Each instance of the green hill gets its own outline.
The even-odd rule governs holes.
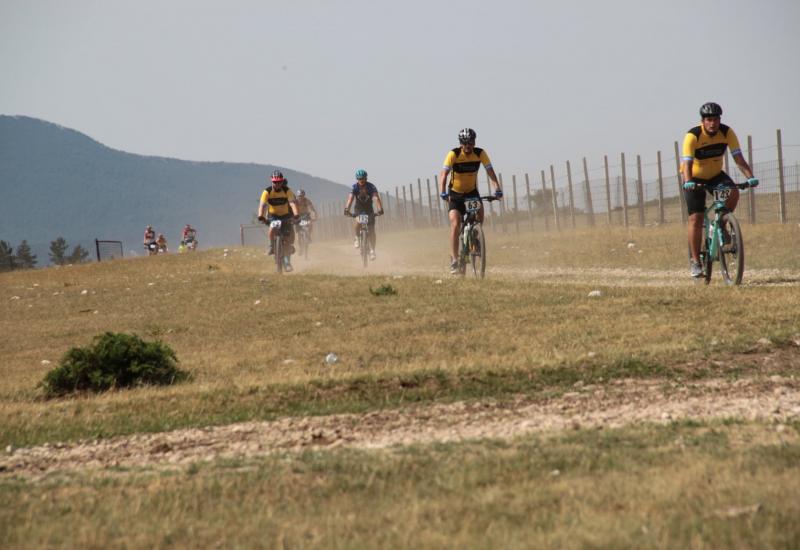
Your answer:
[[[221,245],[239,242],[239,223],[250,223],[268,174],[277,167],[283,170],[293,189],[304,188],[315,202],[344,198],[348,189],[343,185],[281,167],[269,165],[217,162],[196,162],[167,158],[136,155],[112,149],[77,131],[29,117],[2,115],[0,119],[0,238],[16,245],[25,238],[39,255],[40,265],[46,263],[49,242],[62,235],[71,245],[79,243],[92,250],[94,238],[123,240],[126,255],[132,250],[139,251],[143,230],[147,223],[166,235],[171,245],[176,245],[183,225],[190,223],[197,228],[202,246]]]

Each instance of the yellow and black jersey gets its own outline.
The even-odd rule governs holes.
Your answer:
[[[473,152],[467,155],[460,147],[450,151],[447,155],[444,164],[444,170],[449,173],[451,170],[453,174],[450,186],[451,190],[460,193],[468,193],[476,189],[478,172],[482,163],[487,170],[491,168],[491,164],[487,153],[483,149],[476,147],[473,148]]]
[[[259,211],[262,205],[267,204],[268,208],[267,213],[271,216],[284,216],[290,213],[289,203],[295,201],[295,194],[284,184],[280,192],[271,187],[265,188],[261,195]]]
[[[729,147],[732,155],[741,154],[741,148],[737,137],[733,129],[721,123],[719,130],[713,137],[706,133],[702,126],[693,127],[687,133],[683,143],[682,162],[693,161],[692,170],[692,177],[706,180],[717,176],[723,169],[723,159],[727,148]]]

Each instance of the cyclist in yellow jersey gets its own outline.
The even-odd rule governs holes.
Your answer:
[[[731,179],[722,169],[725,152],[729,148],[735,162],[751,187],[756,187],[759,183],[742,153],[738,139],[733,129],[721,123],[722,108],[717,103],[709,102],[700,107],[701,125],[691,128],[684,137],[681,167],[684,191],[689,218],[688,225],[688,237],[690,252],[690,272],[693,277],[702,277],[702,267],[699,260],[706,200],[707,186],[722,183],[733,183]],[[726,205],[731,212],[735,210],[739,197],[739,189],[733,189]]]
[[[465,199],[481,196],[478,189],[478,171],[482,163],[492,184],[497,198],[502,198],[503,194],[498,179],[485,150],[475,147],[476,133],[472,128],[464,128],[459,133],[459,139],[460,147],[452,150],[447,154],[440,176],[440,197],[449,203],[449,207],[451,258],[451,273],[458,273],[458,242],[462,217],[465,212]],[[484,213],[482,205],[477,217],[479,221],[483,222]],[[452,172],[452,178],[448,186],[448,178]]]
[[[318,215],[312,201],[307,198],[305,190],[299,189],[296,198],[296,203],[298,211],[298,215],[301,219],[306,218],[308,219],[309,223],[307,227],[308,231],[309,243],[311,242],[311,237],[313,229],[313,221],[317,220]]]
[[[258,220],[266,224],[274,220],[278,220],[282,222],[280,231],[286,236],[289,253],[284,257],[285,271],[292,271],[290,257],[294,250],[293,244],[294,238],[293,222],[299,215],[294,194],[288,187],[288,183],[280,170],[275,170],[272,174],[271,179],[272,185],[264,190],[261,195],[258,213]],[[273,254],[272,243],[276,230],[270,226],[269,234],[270,246],[268,254]]]

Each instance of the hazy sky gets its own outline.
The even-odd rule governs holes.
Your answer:
[[[799,0],[723,1],[514,1],[352,0],[213,1],[199,0],[0,0],[0,113],[34,116],[75,128],[112,147],[130,152],[195,160],[225,160],[276,164],[347,183],[356,167],[365,167],[381,189],[438,173],[447,150],[457,145],[457,131],[471,126],[501,173],[536,172],[550,164],[588,157],[592,167],[601,163],[603,154],[640,153],[651,163],[657,149],[672,157],[672,147],[698,119],[697,107],[709,99],[723,104],[724,119],[740,136],[753,135],[756,148],[774,144],[776,128],[782,128],[785,144],[800,144],[800,4]]]

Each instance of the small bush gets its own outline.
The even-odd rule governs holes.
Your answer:
[[[397,291],[389,284],[384,284],[376,289],[369,288],[371,294],[375,296],[397,295]]]
[[[175,352],[167,345],[161,342],[146,342],[135,335],[107,332],[96,337],[93,346],[70,349],[61,360],[60,365],[47,373],[41,383],[46,397],[57,397],[76,392],[89,391],[99,392],[111,389],[147,385],[168,385],[188,379],[189,373],[176,368],[177,358]]]

